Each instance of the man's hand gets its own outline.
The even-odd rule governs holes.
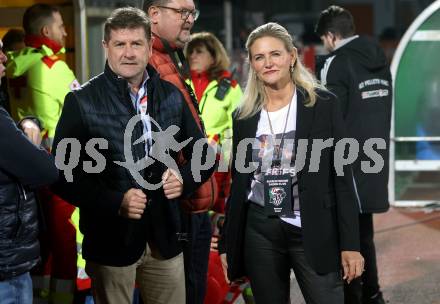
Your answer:
[[[163,187],[165,196],[168,199],[173,199],[177,198],[181,196],[183,191],[183,183],[180,178],[179,174],[172,169],[167,169],[162,176]]]
[[[147,198],[144,192],[140,189],[132,188],[125,193],[119,210],[119,215],[127,218],[134,219],[140,219],[143,213],[145,208],[146,208]]]
[[[30,140],[33,143],[38,146],[41,144],[42,138],[41,133],[40,135],[40,130],[37,124],[36,123],[29,119],[24,119],[20,124],[21,129],[22,129],[25,134]]]
[[[230,282],[228,278],[227,272],[228,266],[227,260],[226,253],[222,254],[220,256],[222,267],[226,282],[229,284]]]
[[[341,254],[341,258],[343,270],[343,280],[347,280],[348,285],[353,279],[354,279],[362,275],[362,273],[364,270],[364,259],[360,253],[356,251],[342,251]]]

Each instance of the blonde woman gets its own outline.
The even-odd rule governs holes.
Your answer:
[[[343,167],[344,176],[337,176],[334,162],[335,158],[334,146],[320,149],[320,158],[316,158],[315,144],[312,152],[312,143],[333,138],[335,143],[346,135],[336,97],[323,89],[300,62],[291,37],[285,28],[275,23],[268,23],[257,28],[249,36],[246,44],[250,66],[249,76],[244,95],[233,122],[233,162],[231,195],[227,205],[225,231],[221,242],[226,252],[225,267],[232,281],[247,275],[250,280],[256,303],[286,304],[289,300],[290,280],[290,269],[294,271],[304,297],[307,303],[343,304],[343,278],[349,282],[362,274],[364,262],[359,250],[357,206],[350,167]],[[303,169],[295,163],[298,147],[298,163],[304,162]],[[244,170],[252,164],[257,168],[251,172]],[[252,144],[244,145],[244,140]]]

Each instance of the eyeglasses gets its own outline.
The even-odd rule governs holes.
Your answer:
[[[179,9],[171,7],[165,6],[158,6],[156,7],[163,8],[172,10],[175,12],[180,14],[182,20],[187,20],[191,14],[195,22],[197,20],[200,14],[200,11],[197,9],[192,10],[184,9]]]

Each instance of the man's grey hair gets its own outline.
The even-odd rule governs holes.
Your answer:
[[[172,0],[145,0],[143,3],[143,11],[147,13],[148,15],[148,11],[151,6],[163,6],[169,3]]]

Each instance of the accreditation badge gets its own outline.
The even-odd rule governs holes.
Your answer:
[[[143,117],[147,115],[147,109],[148,111],[147,105],[148,105],[147,101],[148,101],[147,95],[143,96],[145,97],[142,97],[139,103],[139,109],[140,113],[142,116]]]
[[[265,214],[269,217],[273,216],[294,218],[295,217],[293,209],[292,188],[292,176],[289,174],[283,174],[283,169],[279,168],[269,168],[264,177],[264,188]]]

